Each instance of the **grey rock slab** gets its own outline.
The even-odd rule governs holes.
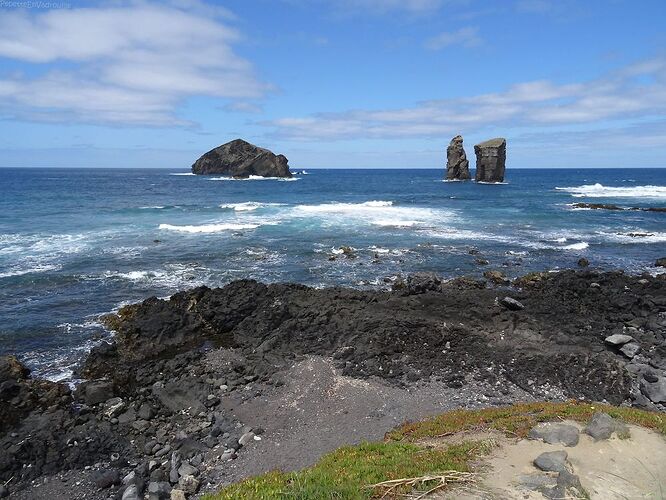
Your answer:
[[[583,431],[584,432],[596,440],[602,440],[609,439],[615,431],[616,433],[623,434],[628,433],[628,427],[623,423],[614,419],[605,413],[597,412],[593,416]]]
[[[148,496],[149,500],[166,500],[170,498],[171,486],[166,482],[150,482],[148,486]]]
[[[550,472],[559,472],[567,470],[566,462],[568,455],[566,451],[560,451],[544,452],[535,459],[533,463],[538,468],[543,471]]]
[[[241,446],[245,446],[253,441],[254,439],[255,434],[252,432],[246,432],[246,433],[242,435],[238,441]]]
[[[656,381],[652,382],[650,381],[644,376],[640,383],[640,391],[654,403],[666,403],[666,377],[661,377],[651,374],[649,379],[654,380],[656,377]]]
[[[179,489],[183,490],[186,493],[191,494],[196,493],[199,487],[199,482],[193,475],[187,475],[180,478],[179,485]]]
[[[570,447],[578,445],[579,439],[579,430],[575,427],[571,425],[559,423],[548,422],[539,424],[530,430],[528,437],[529,439],[542,440],[547,443],[552,444],[563,444]]]
[[[500,304],[507,308],[507,309],[515,311],[524,309],[525,307],[522,303],[517,300],[510,297],[505,297],[500,300]]]
[[[641,351],[641,347],[638,343],[634,342],[629,342],[621,347],[620,350],[624,355],[631,359],[635,356]]]
[[[139,500],[143,498],[143,496],[140,497],[139,492],[137,485],[133,484],[132,484],[127,487],[123,493],[122,498],[122,500]]]
[[[624,334],[614,334],[605,338],[604,341],[608,344],[614,346],[621,346],[630,342],[634,340],[632,336]]]

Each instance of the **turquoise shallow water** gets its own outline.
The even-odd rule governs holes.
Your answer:
[[[385,279],[417,271],[434,271],[446,276],[483,273],[469,249],[476,248],[491,265],[513,276],[536,270],[572,267],[582,255],[603,269],[620,268],[632,273],[657,272],[653,261],[666,255],[666,213],[631,211],[575,210],[569,205],[579,201],[645,207],[666,205],[666,169],[585,170],[508,170],[506,185],[442,182],[442,170],[314,170],[289,181],[271,179],[238,181],[217,177],[200,177],[164,170],[0,169],[0,353],[18,353],[38,374],[56,378],[64,377],[96,340],[109,334],[95,321],[99,314],[153,295],[165,297],[178,290],[204,284],[217,287],[237,278],[250,277],[265,281],[294,281],[316,286],[339,284],[362,287],[385,287]],[[340,245],[353,247],[358,258],[348,259],[338,255]]]

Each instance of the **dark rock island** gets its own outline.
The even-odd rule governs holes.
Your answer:
[[[494,138],[476,145],[474,148],[477,160],[475,180],[478,182],[504,182],[506,154],[506,140],[503,138]]]
[[[469,162],[467,159],[463,146],[463,139],[461,135],[456,135],[451,141],[447,149],[446,180],[469,180],[471,177],[469,171]]]
[[[213,174],[226,175],[239,178],[246,178],[250,176],[275,177],[283,177],[288,178],[292,177],[288,164],[288,159],[283,155],[276,155],[267,149],[261,148],[241,139],[236,139],[213,149],[200,157],[192,166],[192,173],[200,175],[208,175]]]

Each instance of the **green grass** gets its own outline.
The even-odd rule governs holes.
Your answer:
[[[413,442],[426,438],[459,431],[482,429],[492,429],[500,431],[510,436],[525,437],[533,426],[540,422],[553,421],[565,419],[586,423],[594,413],[600,411],[625,422],[642,426],[666,434],[666,415],[635,409],[598,404],[582,403],[573,401],[566,403],[550,403],[546,402],[518,404],[513,406],[478,410],[455,410],[421,422],[404,424],[385,435],[387,440]]]
[[[492,441],[468,441],[436,449],[423,447],[418,444],[426,439],[463,431],[497,430],[511,436],[524,437],[533,426],[540,422],[567,419],[585,423],[597,411],[603,411],[615,418],[666,434],[666,416],[641,410],[585,403],[571,402],[567,403],[526,403],[508,407],[479,410],[455,410],[418,423],[407,423],[388,433],[384,442],[343,447],[326,455],[314,466],[297,472],[285,473],[274,471],[227,487],[214,494],[205,495],[205,500],[259,500],[284,499],[307,500],[343,499],[356,500],[381,497],[386,491],[367,487],[386,480],[421,476],[449,471],[468,472],[472,467],[472,463],[492,449]],[[403,489],[391,493],[409,493]],[[424,491],[432,485],[422,484]]]

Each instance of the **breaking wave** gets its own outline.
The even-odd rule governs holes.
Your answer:
[[[222,223],[220,224],[187,225],[182,226],[169,224],[160,224],[158,229],[187,233],[214,233],[233,230],[255,229],[261,226],[258,224],[244,224]]]
[[[556,190],[570,193],[574,197],[583,198],[581,197],[598,198],[646,198],[661,199],[666,198],[666,186],[647,185],[643,186],[625,187],[611,187],[596,183],[596,184],[576,186],[577,187],[555,187]]]

